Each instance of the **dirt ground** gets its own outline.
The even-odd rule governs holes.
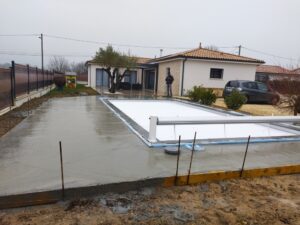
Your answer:
[[[61,202],[53,205],[39,206],[17,209],[4,210],[0,211],[0,225],[49,225],[53,224],[70,225],[131,224],[213,224],[271,225],[290,224],[296,225],[300,225],[300,175],[286,175],[284,176],[279,176],[250,179],[229,180],[225,181],[208,183],[192,186],[187,186],[167,188],[145,188],[137,191],[133,191],[122,194],[116,194],[110,193],[98,196],[92,199],[84,199],[67,202]]]
[[[253,115],[268,116],[273,116],[271,115],[277,116],[292,115],[294,114],[290,111],[284,109],[280,109],[277,107],[272,105],[264,104],[244,104],[239,111],[249,113]],[[212,105],[219,107],[224,108],[226,108],[226,106],[223,98],[218,98],[216,102]]]
[[[12,110],[5,114],[1,116],[0,117],[0,137],[2,136],[18,124],[30,114],[32,110],[36,109],[39,106],[50,98],[71,97],[75,96],[96,95],[98,94],[95,90],[89,87],[86,87],[82,85],[78,85],[80,86],[76,89],[72,89],[72,90],[66,88],[64,91],[61,91],[53,90],[49,93],[41,97],[32,99],[28,102],[25,103],[19,107]]]

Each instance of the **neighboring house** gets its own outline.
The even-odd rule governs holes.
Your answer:
[[[201,48],[191,50],[153,59],[138,58],[138,65],[132,74],[136,73],[136,82],[142,84],[143,89],[155,91],[154,92],[159,95],[166,95],[166,85],[165,81],[167,68],[170,68],[171,73],[174,77],[174,81],[172,87],[173,91],[173,95],[184,95],[196,85],[201,85],[204,87],[218,89],[223,89],[226,83],[230,80],[255,80],[255,74],[257,66],[264,63],[264,61],[232,54]],[[109,82],[104,78],[103,71],[100,66],[90,61],[88,63],[89,85],[95,88],[101,84],[105,83],[105,85]]]
[[[295,73],[300,75],[300,68],[296,68],[298,69],[294,69],[293,72],[295,72]]]
[[[261,65],[257,67],[256,71],[256,75],[255,79],[256,81],[265,82],[265,83],[269,81],[269,80],[280,79],[284,79],[288,78],[295,79],[300,79],[300,75],[298,73],[297,75],[297,70],[289,70],[280,66],[270,65]]]

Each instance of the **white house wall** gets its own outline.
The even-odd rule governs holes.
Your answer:
[[[93,64],[89,64],[88,67],[88,85],[93,88],[96,88],[96,71],[97,69],[101,69],[104,68],[100,65]],[[133,71],[137,71],[137,82],[141,84],[142,70],[137,68],[138,69],[132,69]],[[123,68],[121,68],[120,71],[121,75],[123,73],[125,69]],[[110,70],[113,71],[113,68]]]
[[[256,66],[255,64],[247,64],[227,62],[207,61],[194,60],[188,59],[185,63],[184,75],[183,88],[183,92],[184,94],[195,86],[203,85],[204,87],[211,88],[224,88],[225,84],[230,80],[255,80]],[[210,78],[210,68],[218,68],[223,69],[223,78],[221,79]]]

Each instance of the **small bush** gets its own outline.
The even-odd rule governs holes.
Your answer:
[[[225,97],[225,103],[229,109],[237,110],[241,108],[243,104],[245,104],[247,100],[247,99],[244,95],[239,92],[235,90],[229,95],[230,96]]]
[[[216,94],[215,95],[212,89],[207,89],[204,91],[203,92],[200,98],[200,102],[205,105],[211,105],[216,102],[217,97]]]
[[[58,75],[56,76],[55,76],[53,80],[56,86],[59,90],[62,90],[66,83],[66,80],[64,75]]]
[[[190,101],[199,102],[199,100],[202,104],[206,105],[210,105],[215,102],[217,98],[216,94],[214,94],[212,89],[207,89],[200,86],[194,86],[192,90],[188,91],[188,92],[187,96],[192,100]]]
[[[203,92],[203,88],[200,86],[194,86],[193,89],[188,91],[187,95],[190,99],[190,100],[195,102],[199,102],[201,96]]]

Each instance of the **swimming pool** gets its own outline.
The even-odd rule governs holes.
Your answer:
[[[155,116],[159,118],[170,118],[175,121],[185,118],[218,118],[243,116],[241,114],[231,113],[221,110],[217,110],[199,105],[192,104],[187,102],[172,100],[138,100],[124,99],[120,100],[116,99],[108,99],[104,102],[133,130],[142,138],[147,142],[151,142],[148,138],[150,126],[149,116]],[[249,123],[245,124],[195,124],[171,125],[157,126],[156,137],[157,138],[156,143],[173,143],[177,141],[180,134],[182,140],[189,141],[193,139],[195,131],[197,134],[197,140],[201,140],[213,143],[217,141],[228,142],[237,142],[246,139],[249,135],[253,138],[262,141],[268,139],[276,139],[283,138],[287,139],[299,137],[300,132],[296,130],[268,124],[262,124]]]

